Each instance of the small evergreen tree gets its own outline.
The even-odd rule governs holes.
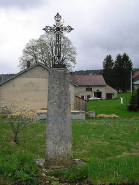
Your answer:
[[[137,100],[138,110],[139,108],[139,86],[137,89]]]
[[[116,89],[117,89],[118,93],[121,89],[123,93],[124,92],[125,92],[130,88],[131,82],[131,77],[132,65],[133,65],[129,57],[125,52],[123,55],[119,54],[116,57],[115,61],[114,62],[111,55],[107,55],[104,60],[103,63],[103,67],[102,74],[107,84],[111,86]]]
[[[137,112],[139,109],[139,88],[138,86],[137,90],[132,92],[129,103],[127,108],[128,108],[129,111]]]
[[[114,65],[114,69],[113,73],[115,77],[115,80],[116,78],[114,85],[115,85],[114,89],[115,87],[118,91],[119,93],[119,90],[122,90],[122,92],[126,92],[130,87],[131,79],[130,81],[131,77],[132,65],[133,65],[129,57],[125,52],[123,55],[118,54],[115,61]]]
[[[114,81],[113,76],[113,69],[114,63],[111,55],[107,55],[104,60],[103,63],[103,69],[102,74],[105,80],[108,85],[113,86]]]

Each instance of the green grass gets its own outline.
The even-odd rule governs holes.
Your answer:
[[[88,180],[95,184],[99,184],[103,183],[108,184],[109,182],[114,183],[139,183],[139,120],[128,119],[120,120],[94,120],[72,120],[73,146],[73,159],[81,159],[87,161],[87,165],[83,167],[79,168],[75,167],[71,169],[56,172],[51,174],[59,178],[64,181],[68,181],[72,183],[76,183],[84,180]],[[45,158],[45,150],[46,128],[46,122],[44,121],[37,122],[26,128],[19,135],[20,139],[18,143],[16,144],[11,141],[13,137],[10,125],[4,123],[4,119],[0,119],[0,180],[0,184],[13,184],[10,182],[17,182],[27,184],[31,183],[35,184],[39,184],[38,181],[45,181],[53,178],[47,177],[49,174],[46,173],[46,176],[42,178],[42,176],[38,170],[32,159],[39,158]],[[24,163],[20,162],[24,160]]]
[[[55,181],[54,176],[58,178],[63,182],[67,181],[75,184],[81,181],[90,181],[94,184],[123,183],[139,183],[139,112],[128,112],[126,105],[128,101],[126,103],[126,97],[129,101],[130,93],[126,93],[122,94],[118,94],[118,98],[113,100],[91,101],[88,104],[88,110],[95,110],[96,114],[115,114],[120,117],[117,119],[111,119],[95,118],[84,120],[72,120],[73,148],[73,159],[81,159],[87,162],[86,166],[80,168],[75,166],[73,168],[61,171],[54,171],[50,173],[42,172],[34,162],[34,158],[45,158],[46,123],[46,121],[34,122],[23,130],[19,135],[19,140],[16,144],[12,142],[13,134],[10,125],[4,122],[5,120],[5,116],[0,116],[0,184],[4,185],[8,184],[33,185],[41,184],[44,182],[48,181],[54,184],[58,185],[59,183]],[[121,95],[124,99],[123,105],[121,105],[120,100]]]
[[[88,111],[90,111],[94,110],[96,114],[96,115],[101,114],[115,114],[121,118],[124,118],[139,117],[139,112],[129,112],[127,109],[127,107],[129,100],[131,94],[129,93],[119,93],[117,98],[115,99],[109,100],[105,100],[89,101],[88,104]],[[121,100],[120,97],[123,97],[123,104],[121,104]]]
[[[121,156],[125,154],[131,153],[138,154],[139,150],[138,144],[139,140],[139,121],[92,121],[88,120],[90,121],[77,122],[73,123],[73,144],[74,158],[82,158],[82,157],[86,160],[91,159],[89,158],[93,157],[101,159],[112,158],[117,156]]]
[[[37,185],[39,181],[38,180],[36,177],[36,172],[38,172],[39,167],[37,166],[36,165],[34,160],[32,156],[33,155],[24,154],[20,152],[21,153],[18,153],[6,156],[0,160],[0,176],[3,177],[0,182],[4,184],[5,182],[5,177],[7,181],[8,179],[10,184],[11,183],[15,182],[19,184],[23,183],[21,184],[27,185],[32,184]]]

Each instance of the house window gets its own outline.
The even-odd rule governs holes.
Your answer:
[[[80,98],[84,100],[84,96],[80,96],[82,97]]]
[[[92,91],[92,88],[86,88],[86,91]]]
[[[112,93],[106,93],[106,99],[112,99]]]

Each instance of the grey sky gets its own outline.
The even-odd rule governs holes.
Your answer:
[[[114,60],[117,54],[126,52],[129,56],[133,63],[134,68],[139,68],[139,20],[138,21],[139,13],[138,9],[139,7],[139,0],[89,0],[41,0],[43,1],[33,0],[26,1],[20,0],[0,0],[0,73],[14,73],[19,72],[18,63],[19,65],[19,58],[22,54],[22,51],[30,39],[37,39],[40,35],[44,34],[43,28],[47,25],[54,25],[54,17],[58,11],[64,21],[64,25],[70,25],[75,29],[71,33],[67,33],[66,35],[77,49],[77,64],[73,70],[98,69],[102,69],[102,63],[107,54],[111,54]]]
[[[43,2],[43,0],[0,0],[0,7],[6,8],[15,7],[22,9],[33,8],[38,6],[42,4]]]

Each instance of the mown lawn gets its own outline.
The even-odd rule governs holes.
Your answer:
[[[94,110],[96,114],[96,115],[101,114],[115,114],[121,118],[127,118],[134,117],[132,118],[139,117],[139,112],[130,112],[127,110],[127,106],[129,101],[130,95],[130,93],[119,93],[117,98],[116,99],[108,100],[101,100],[89,101],[88,104],[88,111],[90,111]],[[123,104],[121,104],[121,100],[120,97],[123,97]]]
[[[61,180],[76,184],[80,181],[87,180],[91,181],[94,184],[123,183],[139,183],[139,120],[128,119],[120,120],[94,120],[72,120],[73,146],[73,159],[81,159],[87,162],[86,166],[79,168],[75,167],[71,169],[57,172],[50,174],[49,175],[53,175]],[[46,121],[42,121],[34,123],[25,129],[20,133],[19,138],[19,142],[16,144],[11,141],[13,136],[11,135],[13,134],[10,127],[7,123],[4,123],[4,119],[0,119],[0,184],[8,184],[17,183],[21,184],[21,182],[25,184],[37,184],[48,181],[52,184],[60,184],[57,182],[53,181],[53,178],[48,177],[48,173],[46,172],[40,172],[36,166],[33,162],[33,158],[45,158],[45,149],[46,127]]]
[[[19,139],[18,143],[12,143],[13,133],[9,124],[5,123],[5,118],[1,116],[0,119],[0,184],[5,185],[11,184],[22,185],[35,185],[42,184],[49,181],[49,184],[59,185],[61,181],[75,184],[82,182],[83,185],[88,181],[94,184],[104,184],[115,183],[119,184],[134,183],[139,183],[139,112],[128,112],[126,105],[128,104],[130,93],[126,93],[124,94],[119,94],[117,99],[110,100],[90,101],[88,104],[88,111],[95,110],[96,114],[115,114],[120,117],[117,119],[111,119],[95,118],[84,120],[72,120],[73,148],[73,159],[81,159],[87,162],[87,165],[79,168],[75,166],[72,168],[67,170],[52,172],[50,173],[42,171],[40,169],[35,163],[33,159],[41,158],[44,159],[45,155],[46,125],[46,121],[35,122],[26,128],[18,135]],[[120,96],[124,98],[123,104],[121,106]],[[58,178],[60,182],[56,181],[54,177]]]

